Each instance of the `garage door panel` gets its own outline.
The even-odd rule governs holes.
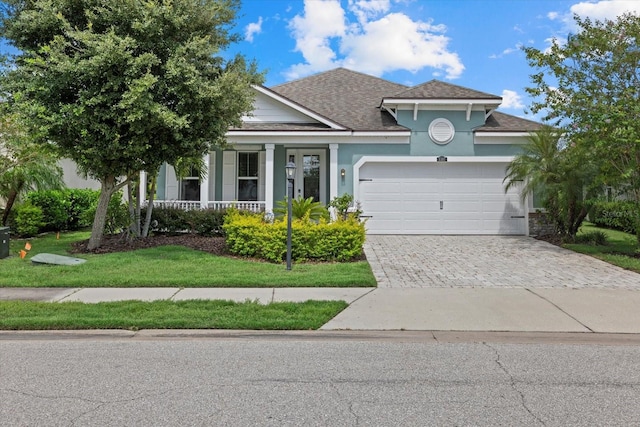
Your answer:
[[[416,181],[411,181],[407,182],[404,182],[397,186],[396,190],[400,189],[403,193],[408,194],[424,194],[428,195],[430,194],[435,195],[440,193],[441,188],[440,182],[436,181],[422,181],[424,182]]]
[[[447,164],[439,163],[377,163],[365,164],[361,170],[366,170],[366,178],[373,180],[360,182],[360,199],[365,216],[371,216],[367,222],[367,231],[373,234],[401,233],[406,234],[524,234],[526,229],[524,211],[517,188],[511,189],[505,194],[503,181],[507,164],[452,162]]]

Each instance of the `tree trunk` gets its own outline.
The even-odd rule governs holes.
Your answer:
[[[142,237],[148,237],[153,207],[153,203],[155,196],[157,180],[157,173],[155,173],[152,178],[151,183],[151,187],[148,195],[148,199],[146,215],[144,224],[142,232]]]
[[[120,186],[116,186],[116,177],[112,176],[101,179],[101,190],[92,227],[91,237],[90,238],[87,247],[88,250],[93,250],[99,247],[103,238],[109,202],[112,196]]]
[[[131,221],[131,224],[129,228],[130,233],[135,237],[140,237],[140,219],[139,210],[136,210],[137,204],[134,205],[134,195],[138,190],[136,186],[130,181],[127,185],[127,190],[128,208]],[[135,196],[135,200],[138,201],[139,197]]]
[[[9,215],[14,204],[17,199],[18,193],[17,191],[13,190],[11,190],[7,198],[4,212],[2,218],[2,226],[6,226]]]

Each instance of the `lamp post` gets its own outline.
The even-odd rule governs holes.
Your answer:
[[[286,269],[291,271],[292,245],[292,209],[293,187],[293,183],[295,174],[296,166],[294,162],[288,162],[285,167],[286,171],[287,183],[287,241],[286,264]]]

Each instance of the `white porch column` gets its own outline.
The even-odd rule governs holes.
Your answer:
[[[147,197],[146,191],[147,187],[147,175],[146,171],[141,171],[139,176],[140,182],[139,189],[139,193],[138,197],[142,204],[146,201]]]
[[[275,144],[265,144],[266,155],[265,170],[265,213],[271,213],[273,210],[274,186],[274,156]]]
[[[210,154],[208,153],[203,156],[204,169],[202,178],[200,182],[200,200],[201,208],[205,209],[208,207],[209,187],[209,180]]]
[[[330,182],[329,197],[330,201],[338,196],[338,150],[339,144],[329,144],[330,154],[330,165],[329,169],[330,177]]]

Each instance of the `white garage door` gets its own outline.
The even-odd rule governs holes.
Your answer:
[[[365,163],[360,169],[359,194],[363,216],[367,218],[367,231],[372,234],[525,234],[526,230],[524,208],[517,189],[513,189],[505,194],[503,181],[506,163],[474,163],[430,162],[426,163]]]

